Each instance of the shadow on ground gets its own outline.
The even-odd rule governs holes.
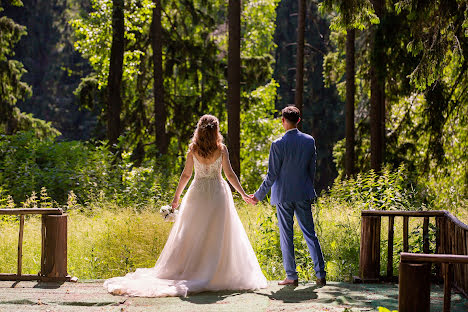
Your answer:
[[[327,311],[331,312],[356,311],[377,311],[380,305],[394,311],[398,308],[398,285],[392,284],[354,284],[331,282],[324,287],[318,287],[314,284],[302,284],[297,287],[287,286],[278,286],[276,282],[270,282],[268,288],[256,291],[237,291],[207,292],[191,295],[184,298],[177,297],[163,298],[137,298],[121,296],[115,296],[108,294],[102,286],[102,281],[92,281],[94,282],[66,283],[61,284],[51,283],[21,282],[0,282],[0,311],[128,311],[174,311],[178,312],[193,311],[214,311],[218,312],[229,311],[249,312],[304,311]],[[431,311],[442,311],[443,297],[443,290],[441,286],[434,285],[431,291]],[[468,300],[456,293],[452,293],[452,311],[468,311]]]

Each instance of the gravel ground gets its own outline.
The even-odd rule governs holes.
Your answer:
[[[178,312],[193,311],[238,311],[243,312],[262,311],[338,311],[342,312],[361,311],[377,311],[380,305],[394,311],[398,308],[398,285],[390,284],[357,284],[330,282],[325,287],[319,288],[314,284],[302,283],[297,288],[278,286],[276,281],[271,281],[268,288],[253,292],[219,292],[195,294],[184,298],[179,297],[163,298],[139,298],[109,295],[102,287],[102,281],[95,280],[64,284],[50,283],[24,282],[0,282],[0,311],[154,311],[174,311]],[[443,293],[442,287],[437,285],[432,288],[431,311],[442,311]],[[468,300],[455,293],[452,296],[452,311],[468,311]]]

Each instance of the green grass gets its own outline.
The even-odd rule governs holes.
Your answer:
[[[123,275],[140,267],[153,267],[164,246],[172,225],[164,221],[157,211],[157,207],[148,207],[136,209],[119,207],[112,203],[100,202],[84,209],[68,210],[68,273],[81,279],[97,279]],[[328,196],[322,196],[313,208],[316,229],[324,254],[328,279],[338,281],[350,281],[353,275],[358,275],[360,232],[360,203],[351,203]],[[279,240],[279,233],[274,207],[264,203],[253,206],[247,205],[236,198],[236,207],[266,277],[271,280],[284,278]],[[19,223],[17,217],[4,217],[0,222],[0,273],[16,273],[18,231]],[[23,274],[36,274],[40,269],[40,216],[27,216],[25,223],[23,254]],[[313,264],[296,221],[295,238],[297,266],[301,281],[314,279]],[[395,236],[394,259],[395,275],[398,262],[398,249],[401,244],[402,223],[397,217],[395,223]],[[414,233],[410,240],[410,247],[419,248],[420,221],[411,221],[409,231]],[[386,239],[387,227],[386,218],[382,219],[382,256],[381,266],[383,275],[386,268]]]

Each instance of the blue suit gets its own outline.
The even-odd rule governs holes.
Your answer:
[[[271,204],[277,206],[277,214],[280,231],[280,241],[283,257],[283,263],[288,279],[297,279],[297,274],[294,256],[293,233],[293,218],[295,214],[309,249],[314,264],[314,268],[317,278],[325,278],[324,262],[321,248],[315,233],[311,209],[311,203],[316,197],[314,186],[314,179],[316,167],[316,150],[314,138],[294,128],[287,131],[283,137],[273,142],[270,148],[268,174],[254,196],[259,200],[263,200],[271,187]]]

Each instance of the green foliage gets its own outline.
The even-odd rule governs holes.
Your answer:
[[[44,121],[44,120],[33,117],[33,115],[22,112],[17,108],[15,108],[13,114],[14,112],[14,117],[17,121],[17,126],[16,130],[26,132],[31,131],[35,133],[38,138],[44,138],[48,137],[53,138],[57,137],[61,135],[60,131],[59,131],[53,127],[51,122]]]
[[[81,18],[70,21],[71,26],[75,29],[75,34],[77,38],[75,42],[75,47],[82,55],[88,59],[97,76],[98,88],[100,89],[106,86],[109,70],[110,51],[112,39],[112,0],[92,0],[91,5],[93,10],[90,13],[87,18]],[[136,79],[141,61],[141,57],[145,52],[138,48],[137,40],[141,39],[141,35],[148,29],[152,18],[152,9],[155,3],[151,0],[132,0],[126,1],[125,10],[125,37],[127,46],[134,47],[133,49],[126,49],[124,56],[124,63],[123,80],[127,80],[131,81]]]
[[[23,36],[27,34],[25,27],[15,23],[12,19],[2,15],[0,18],[0,125],[6,125],[5,130],[0,130],[0,133],[6,131],[10,132],[14,130],[14,123],[13,110],[18,100],[26,99],[31,93],[31,87],[21,80],[26,71],[22,63],[13,59],[15,46]],[[17,6],[22,6],[21,1],[15,1],[11,4]],[[0,12],[3,10],[0,6]]]
[[[250,108],[241,114],[241,125],[245,125],[241,129],[241,159],[242,181],[244,188],[251,190],[256,189],[261,183],[268,167],[268,158],[270,146],[272,141],[280,136],[282,132],[282,128],[279,118],[274,119],[266,116],[271,116],[275,113],[274,104],[276,93],[276,89],[278,85],[273,79],[268,85],[260,87],[251,93],[249,98]]]
[[[404,166],[400,166],[397,170],[393,171],[388,167],[384,168],[379,176],[372,170],[365,173],[360,173],[354,178],[336,180],[330,191],[330,196],[342,199],[354,205],[360,206],[364,209],[391,210],[418,210],[425,209],[425,202],[427,199],[423,189],[417,186],[412,179],[411,175]]]
[[[101,202],[110,198],[118,203],[123,205],[132,204],[138,207],[149,202],[158,203],[168,201],[172,194],[162,190],[174,189],[177,183],[176,165],[166,159],[159,159],[153,162],[144,163],[142,167],[132,167],[128,154],[124,154],[121,161],[113,161],[113,156],[109,151],[105,143],[95,145],[76,141],[66,142],[58,142],[52,137],[38,137],[32,132],[20,132],[16,135],[8,136],[4,135],[0,137],[0,184],[3,190],[14,198],[17,203],[22,203],[34,204],[35,192],[41,191],[42,186],[55,201],[55,205],[63,205],[69,201],[81,203],[94,202]]]
[[[273,40],[273,36],[275,32],[276,8],[280,0],[267,0],[265,1],[248,1],[242,2],[242,26],[241,24],[242,37],[246,39],[241,41],[241,50],[244,57],[267,55],[273,53],[276,46]]]
[[[331,13],[331,22],[330,27],[332,30],[336,30],[350,28],[362,29],[366,28],[371,24],[375,24],[379,23],[379,19],[376,15],[373,7],[371,1],[367,0],[349,0],[345,1],[339,0],[325,0],[319,4],[319,9],[322,14]]]

